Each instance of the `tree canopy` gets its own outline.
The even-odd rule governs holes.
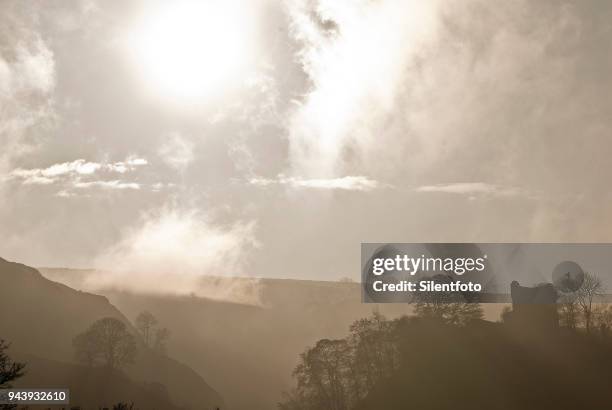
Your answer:
[[[107,317],[94,322],[88,329],[74,338],[73,343],[77,360],[90,366],[101,365],[110,368],[120,368],[127,364],[132,363],[136,355],[136,344],[134,336],[128,330],[126,324],[115,318]]]

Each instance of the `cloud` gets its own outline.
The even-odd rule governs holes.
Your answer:
[[[297,53],[297,57],[311,85],[303,98],[296,102],[297,107],[291,118],[289,126],[290,154],[291,165],[297,174],[320,177],[340,174],[344,165],[346,149],[350,144],[366,151],[370,145],[377,143],[378,127],[395,108],[397,92],[403,89],[401,82],[415,52],[419,50],[427,36],[435,27],[436,2],[406,1],[348,2],[295,0],[289,3],[288,10],[291,21],[291,34],[301,47]]]
[[[56,70],[55,56],[51,48],[43,39],[39,31],[38,11],[27,6],[17,7],[11,2],[0,3],[0,105],[2,112],[0,119],[0,173],[6,174],[13,159],[28,152],[39,142],[39,138],[48,132],[55,118],[53,93],[56,85]],[[0,190],[4,181],[0,180]]]
[[[416,188],[416,192],[433,193],[442,193],[467,195],[484,194],[500,196],[512,196],[519,195],[521,191],[516,188],[512,188],[481,182],[469,182],[467,183],[454,183],[448,184],[426,185]]]
[[[390,186],[363,176],[348,176],[337,178],[331,178],[325,179],[321,178],[315,179],[305,179],[293,177],[287,177],[280,174],[277,178],[273,179],[255,177],[249,180],[250,184],[259,186],[280,185],[286,185],[292,188],[307,188],[329,190],[364,191],[369,191],[380,188]]]
[[[12,56],[0,54],[0,96],[4,98],[10,98],[24,93],[31,94],[39,94],[43,95],[51,93],[55,86],[55,62],[53,53],[38,34],[34,34],[30,43],[17,42],[12,50]]]
[[[251,266],[261,274],[285,275],[288,262],[294,263],[296,275],[325,277],[329,272],[354,271],[353,248],[327,250],[318,240],[322,235],[346,243],[363,237],[453,240],[503,239],[609,241],[612,237],[609,184],[612,117],[612,56],[609,39],[612,3],[600,2],[461,1],[368,0],[292,0],[268,6],[261,38],[266,68],[244,91],[246,96],[229,95],[203,109],[142,103],[144,98],[130,73],[122,69],[123,56],[114,45],[125,21],[123,7],[106,7],[86,20],[88,34],[81,30],[55,31],[55,14],[30,2],[0,2],[0,189],[26,184],[0,206],[0,224],[6,238],[1,252],[23,256],[24,261],[88,264],[92,252],[115,239],[115,227],[131,223],[143,206],[159,206],[170,194],[189,204],[215,203],[227,216],[259,220],[258,235],[267,252]],[[99,161],[105,153],[122,154],[139,152],[151,161],[151,166]],[[366,200],[346,206],[346,195],[318,195],[342,189],[367,190]],[[158,130],[177,132],[159,152]],[[460,199],[464,197],[505,199],[475,205]],[[226,183],[233,178],[270,189],[243,189],[245,185]],[[82,164],[64,164],[57,156],[91,159]],[[376,225],[364,223],[363,212],[381,215]],[[49,191],[59,196],[80,196],[74,202],[49,197]],[[402,218],[406,203],[419,218]],[[101,167],[88,175],[85,163],[92,162]],[[67,243],[53,240],[68,228]],[[290,189],[314,195],[306,201]],[[5,245],[15,238],[28,236],[16,245]],[[19,166],[22,174],[3,179]],[[57,174],[45,168],[58,161]],[[290,237],[278,236],[279,229],[292,232]],[[287,21],[291,38],[283,38]],[[529,193],[537,193],[539,201],[529,200]],[[391,183],[395,189],[378,189]],[[80,197],[98,195],[90,201]]]
[[[162,159],[165,162],[172,167],[180,171],[184,171],[189,164],[194,160],[194,143],[181,134],[176,132],[172,132],[165,137],[165,141],[158,150],[158,154]]]
[[[135,170],[138,166],[148,165],[148,160],[134,156],[130,156],[124,161],[106,164],[101,167],[113,172],[124,173]]]
[[[601,7],[595,12],[592,5],[566,5],[562,7],[518,1],[506,2],[503,7],[494,7],[487,1],[471,0],[461,6],[449,1],[420,2],[416,1],[337,2],[332,0],[293,0],[288,6],[292,36],[298,47],[296,55],[309,84],[297,100],[288,125],[291,174],[308,178],[326,178],[349,174],[365,174],[386,180],[409,179],[412,186],[432,177],[445,180],[459,174],[471,180],[502,180],[508,184],[562,191],[566,181],[578,186],[581,176],[594,178],[588,157],[593,155],[603,162],[602,151],[591,147],[610,145],[603,135],[610,121],[600,109],[589,110],[590,101],[597,100],[607,108],[610,82],[605,73],[612,61],[605,49],[606,16],[596,26],[589,23],[595,14],[610,16],[610,7]],[[580,134],[592,142],[578,151],[570,149]],[[580,170],[566,164],[575,163],[574,155],[581,163]],[[598,50],[589,49],[588,44],[597,44]],[[545,162],[549,172],[540,172]],[[555,172],[566,177],[555,179]]]
[[[230,277],[245,274],[245,263],[248,259],[250,252],[258,246],[255,236],[255,222],[237,222],[229,226],[215,224],[211,218],[196,210],[182,210],[165,208],[144,215],[140,224],[134,228],[125,231],[119,241],[96,258],[95,265],[101,273],[88,279],[88,288],[115,288],[139,292],[172,294],[176,293],[187,294],[192,293],[217,299],[234,299],[254,301],[254,282],[250,280],[238,281],[207,279],[203,276]]]
[[[23,185],[44,185],[53,184],[55,181],[55,179],[50,177],[45,176],[34,173],[27,172],[28,170],[17,169],[12,172],[9,176],[16,177],[23,179]]]
[[[100,163],[88,162],[83,159],[79,159],[74,161],[55,164],[45,168],[39,168],[27,169],[17,168],[10,173],[10,177],[23,179],[25,183],[33,183],[32,179],[38,178],[47,180],[52,182],[58,178],[69,174],[78,175],[90,175],[94,173],[102,167]]]
[[[74,182],[72,186],[77,189],[86,188],[96,188],[96,187],[108,189],[132,189],[136,190],[140,189],[141,185],[137,183],[131,182],[126,182],[119,180],[112,180],[108,181],[100,181],[78,182]]]
[[[140,189],[140,184],[127,182],[117,180],[88,180],[82,181],[83,177],[90,177],[97,173],[103,172],[124,174],[136,170],[137,168],[148,164],[147,159],[131,156],[124,161],[109,163],[102,163],[87,161],[83,159],[79,159],[69,162],[60,163],[51,165],[45,168],[37,168],[25,169],[19,168],[15,169],[9,173],[8,179],[21,181],[25,185],[47,185],[59,182],[71,187],[78,188],[90,188],[97,187],[117,189]]]
[[[601,205],[609,202],[607,180],[603,177],[612,147],[609,136],[612,57],[605,39],[610,30],[611,5],[589,2],[557,4],[552,2],[508,1],[499,6],[483,0],[421,2],[384,0],[372,2],[336,2],[332,0],[294,0],[288,6],[293,38],[299,48],[295,53],[309,84],[297,101],[289,122],[291,175],[322,179],[340,175],[368,175],[378,180],[392,181],[395,186],[422,187],[421,193],[444,192],[455,195],[509,197],[521,200],[542,199],[508,211],[517,219],[531,221],[519,237],[547,241],[564,225],[565,237],[606,238],[610,229],[610,213]],[[516,228],[501,220],[481,228],[484,235],[511,231]],[[464,216],[453,223],[458,227],[474,218],[470,207],[452,209]],[[479,182],[425,186],[424,181],[500,181],[498,185]],[[449,211],[449,206],[431,207],[425,208],[414,211],[427,215]],[[440,238],[450,228],[440,227]]]

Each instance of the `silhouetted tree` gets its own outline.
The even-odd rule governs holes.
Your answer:
[[[585,271],[583,283],[576,293],[578,303],[582,311],[586,332],[590,333],[592,326],[593,300],[602,293],[603,287],[600,280],[596,275],[586,272]]]
[[[154,328],[158,322],[156,318],[148,311],[143,311],[136,317],[135,324],[136,327],[141,334],[146,345],[150,346],[153,341],[152,338]]]
[[[347,341],[343,339],[336,340],[322,339],[314,346],[301,355],[301,362],[297,367],[294,373],[298,382],[298,390],[304,391],[315,403],[320,408],[325,408],[331,410],[345,410],[349,408],[348,384],[349,358],[348,351],[349,347]]]
[[[415,294],[415,298],[414,311],[416,316],[429,319],[435,319],[447,324],[463,326],[476,319],[482,319],[483,315],[482,307],[477,303],[468,303],[463,294],[456,292],[445,292],[433,291],[431,292],[419,292]],[[435,280],[445,282],[447,278],[441,277],[434,277]]]
[[[13,361],[10,358],[6,352],[9,348],[9,344],[5,340],[0,339],[0,388],[9,388],[11,382],[23,376],[24,372],[25,364]]]
[[[94,365],[99,363],[109,368],[119,368],[125,365],[133,362],[136,354],[136,344],[134,338],[129,332],[125,324],[118,319],[107,317],[94,322],[86,331],[76,336],[73,340],[73,344],[77,360],[90,365]]]
[[[285,394],[284,401],[278,405],[283,410],[321,409],[332,410],[349,410],[356,402],[364,397],[375,383],[391,375],[398,365],[398,355],[395,334],[396,321],[390,321],[376,311],[371,317],[358,320],[351,325],[349,336],[344,339],[334,340],[322,339],[313,347],[306,350],[300,357],[300,362],[293,373],[298,385],[292,392]]]
[[[432,319],[437,319],[447,324],[463,326],[474,320],[483,319],[483,310],[479,303],[455,302],[450,302],[431,300],[420,300],[415,305],[415,316]]]
[[[0,339],[0,389],[11,388],[11,382],[23,376],[25,365],[26,364],[12,361],[6,352],[10,345],[4,340]],[[11,409],[16,408],[16,405],[5,404],[5,405],[0,404],[0,409]]]
[[[367,393],[369,386],[390,375],[397,366],[398,355],[395,337],[395,321],[388,321],[380,312],[374,312],[372,316],[355,321],[350,327],[350,333],[348,339],[353,357],[351,361],[350,384],[353,397],[360,398]]]
[[[293,374],[297,382],[296,389],[284,395],[284,400],[279,405],[280,410],[347,410],[352,408],[369,394],[372,388],[389,379],[400,366],[400,329],[405,328],[407,323],[412,323],[414,318],[404,317],[393,320],[388,320],[378,312],[374,312],[372,316],[355,321],[350,327],[350,333],[346,338],[335,340],[323,339],[300,355],[300,361]],[[420,305],[423,310],[433,306],[436,311],[435,317],[441,318],[440,325],[456,329],[468,325],[471,320],[482,317],[482,308],[477,304],[460,303],[428,304],[424,302]]]

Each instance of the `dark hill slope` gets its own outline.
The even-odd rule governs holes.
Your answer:
[[[477,322],[465,328],[458,328],[437,323],[410,319],[405,321],[398,334],[401,365],[392,377],[375,385],[368,396],[354,409],[358,410],[449,409],[539,410],[552,409],[597,409],[610,408],[609,388],[611,380],[610,371],[612,364],[612,340],[599,337],[561,331],[548,334],[518,334],[499,324]]]
[[[74,290],[62,284],[51,281],[45,278],[35,269],[22,264],[8,262],[0,257],[0,327],[2,336],[9,339],[21,351],[37,353],[44,352],[44,357],[59,360],[71,360],[73,354],[71,341],[74,336],[85,329],[96,320],[105,317],[113,317],[126,322],[125,318],[105,297]]]
[[[111,371],[101,368],[89,368],[78,365],[45,359],[25,354],[15,354],[16,359],[27,363],[27,371],[24,377],[15,382],[14,387],[32,387],[61,388],[70,387],[70,407],[78,407],[85,409],[112,408],[113,404],[120,402],[133,403],[136,408],[143,409],[159,409],[176,410],[181,409],[172,403],[164,386],[152,383],[134,382],[123,373],[118,371]]]
[[[136,333],[125,316],[104,297],[76,290],[45,278],[35,269],[21,264],[10,262],[0,258],[0,337],[8,340],[17,351],[47,359],[69,363],[73,361],[72,339],[95,321],[104,317],[114,317],[128,324],[131,331]],[[127,375],[135,381],[162,384],[167,388],[170,398],[178,405],[195,409],[222,406],[222,400],[217,392],[213,389],[192,369],[172,359],[141,347],[135,363],[125,369]]]

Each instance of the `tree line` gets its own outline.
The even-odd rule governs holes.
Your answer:
[[[296,384],[292,390],[286,393],[279,406],[279,410],[347,410],[358,408],[374,389],[390,379],[402,365],[406,366],[401,348],[407,344],[406,335],[418,328],[417,323],[430,323],[457,330],[477,339],[483,334],[488,334],[492,343],[500,343],[500,348],[506,348],[513,338],[504,339],[504,326],[478,320],[483,318],[482,306],[476,303],[464,303],[449,295],[437,296],[426,294],[416,300],[412,315],[389,320],[376,311],[369,317],[357,320],[350,326],[348,336],[340,339],[322,339],[302,353],[293,374]],[[571,334],[588,336],[597,331],[606,337],[612,325],[612,306],[598,303],[603,291],[602,283],[595,274],[585,273],[584,281],[578,291],[568,292],[558,291],[557,307],[560,326],[569,330]],[[588,342],[575,341],[578,349],[588,346]],[[512,310],[509,306],[502,313],[501,321]],[[443,347],[454,354],[451,342]],[[508,354],[517,354],[514,350],[508,348]],[[571,345],[571,337],[563,340]],[[610,340],[604,337],[604,342],[608,345]],[[554,343],[555,335],[549,335]],[[457,352],[458,356],[467,352]]]
[[[107,317],[97,320],[87,329],[74,337],[73,342],[75,357],[77,361],[88,366],[103,366],[111,369],[120,368],[133,362],[137,354],[139,345],[149,348],[161,354],[165,354],[166,346],[170,336],[169,329],[158,327],[158,321],[150,312],[144,311],[135,318],[135,327],[138,333],[134,335],[123,321],[112,317]]]
[[[158,321],[149,311],[144,311],[137,316],[134,322],[137,333],[133,334],[127,324],[120,320],[112,317],[102,318],[94,322],[85,330],[73,338],[73,344],[75,359],[80,363],[90,367],[97,366],[113,369],[118,369],[130,364],[135,360],[139,346],[151,349],[160,354],[165,354],[167,343],[170,337],[170,332],[167,328],[158,326]],[[0,389],[12,388],[12,383],[24,375],[26,371],[26,364],[12,360],[7,353],[10,345],[7,341],[0,339]],[[113,410],[125,410],[134,409],[133,404],[123,403],[118,403],[113,406]],[[14,405],[0,405],[0,409],[13,409]]]
[[[596,330],[607,334],[612,325],[612,307],[605,304],[597,303],[599,297],[603,295],[604,289],[603,285],[599,277],[594,274],[586,272],[584,278],[582,285],[574,292],[560,292],[560,296],[558,304],[558,309],[560,324],[568,329],[575,330],[582,326],[587,333],[591,333]]]
[[[315,409],[338,410],[349,410],[367,396],[371,389],[381,381],[391,376],[399,368],[401,357],[399,350],[400,329],[404,321],[411,319],[406,316],[390,321],[376,310],[372,316],[355,321],[350,327],[348,336],[341,339],[323,339],[318,341],[315,346],[307,349],[300,355],[299,362],[293,373],[297,383],[292,391],[285,393],[284,399],[279,405],[279,410],[311,410]],[[464,326],[483,317],[482,307],[478,304],[458,302],[447,303],[429,298],[421,300],[414,305],[414,315],[419,318],[436,321],[447,325]]]

